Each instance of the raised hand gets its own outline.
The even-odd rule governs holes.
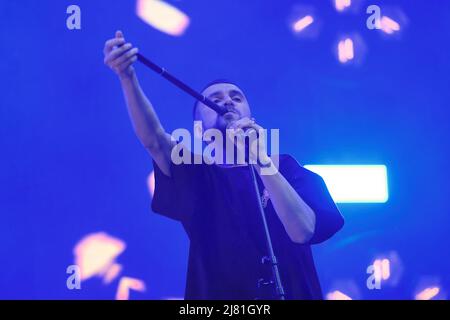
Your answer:
[[[121,31],[116,31],[114,38],[110,39],[105,42],[104,51],[104,63],[109,67],[122,79],[127,77],[131,77],[134,73],[134,69],[133,64],[137,59],[138,48],[133,47],[131,43],[126,43],[125,39]]]

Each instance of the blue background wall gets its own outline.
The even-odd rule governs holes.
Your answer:
[[[256,120],[267,128],[280,128],[281,152],[293,154],[302,164],[384,164],[388,167],[390,199],[386,204],[341,204],[340,208],[346,219],[346,228],[330,241],[313,249],[324,291],[332,290],[338,281],[350,281],[358,287],[358,297],[367,299],[394,298],[411,299],[423,276],[437,277],[444,291],[450,289],[448,247],[449,241],[450,205],[448,200],[449,162],[449,91],[450,5],[449,1],[372,1],[363,3],[396,6],[404,12],[410,22],[399,36],[388,38],[365,27],[366,16],[364,8],[353,14],[338,14],[330,1],[285,0],[281,1],[168,1],[190,16],[191,24],[182,37],[173,37],[157,31],[140,20],[135,13],[135,1],[26,1],[2,1],[0,5],[0,120],[0,298],[114,299],[117,282],[104,286],[98,278],[87,280],[79,291],[66,289],[66,267],[73,263],[73,246],[86,234],[102,231],[126,241],[128,249],[117,259],[124,266],[123,275],[142,279],[148,285],[145,293],[132,292],[131,299],[156,299],[183,296],[188,242],[180,224],[151,212],[146,180],[152,168],[149,156],[136,139],[129,121],[118,79],[103,63],[103,44],[118,29],[145,54],[197,89],[214,78],[230,78],[240,83],[248,95]],[[167,131],[181,127],[192,128],[192,99],[142,66],[136,65],[142,86],[154,105]],[[366,268],[379,253],[396,251],[402,261],[403,273],[397,285],[371,291],[366,288]],[[323,21],[320,33],[315,39],[299,39],[292,34],[286,22],[297,4],[311,4]],[[368,49],[360,66],[342,66],[335,58],[333,49],[339,35],[358,31]],[[79,5],[82,12],[82,30],[69,31],[66,27],[66,7],[71,4]]]

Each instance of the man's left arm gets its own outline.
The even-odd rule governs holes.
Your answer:
[[[307,243],[312,237],[315,231],[316,219],[315,213],[301,197],[281,173],[278,169],[275,174],[269,175],[259,174],[262,181],[270,196],[271,202],[288,235],[293,242],[301,244]],[[270,165],[274,165],[269,158],[262,162]],[[261,172],[261,167],[256,165],[258,174]]]
[[[280,170],[263,170],[262,166],[275,166],[267,153],[266,138],[258,139],[257,155],[252,155],[253,159],[258,159],[260,164],[254,164],[264,185],[268,192],[273,206],[288,235],[293,242],[301,244],[319,243],[329,238],[342,227],[344,220],[331,197],[323,180],[320,176],[301,168],[292,157],[288,157],[284,163],[280,163]],[[238,129],[253,128],[258,131],[260,136],[265,134],[264,129],[256,123],[253,118],[243,118],[230,125],[229,129]],[[250,147],[250,153],[257,151]],[[272,174],[263,174],[268,172]]]

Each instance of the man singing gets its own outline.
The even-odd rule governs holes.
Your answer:
[[[126,42],[122,33],[117,31],[114,38],[106,41],[104,50],[105,64],[115,71],[121,82],[131,120],[136,134],[153,159],[156,186],[152,204],[153,211],[181,222],[190,239],[190,246],[185,299],[234,299],[277,298],[268,296],[260,279],[272,280],[272,265],[260,263],[263,257],[268,255],[264,230],[250,170],[247,164],[193,164],[174,164],[171,158],[172,147],[178,145],[164,129],[153,107],[140,87],[133,64],[137,59],[138,49]],[[259,162],[253,165],[257,173],[256,177],[285,293],[287,299],[323,299],[322,294],[314,264],[310,246],[327,240],[343,227],[343,218],[332,199],[322,178],[299,165],[295,159],[288,155],[280,155],[278,169],[275,174],[263,175],[262,169],[274,165],[265,145],[260,145]],[[244,93],[236,84],[226,80],[211,82],[201,93],[229,112],[221,116],[200,102],[194,106],[194,120],[201,120],[205,130],[214,128],[224,132],[228,129],[262,129],[251,116],[251,111]]]

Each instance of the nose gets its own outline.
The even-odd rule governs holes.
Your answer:
[[[231,99],[227,99],[224,103],[224,105],[227,109],[228,111],[232,111],[234,108],[234,104],[232,100]]]

